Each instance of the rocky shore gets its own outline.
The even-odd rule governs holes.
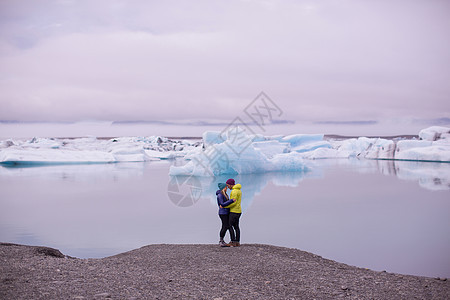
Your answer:
[[[447,279],[421,277],[380,272],[359,268],[328,260],[316,255],[299,250],[266,245],[250,244],[235,248],[221,248],[216,245],[151,245],[115,256],[98,259],[79,259],[66,256],[56,249],[0,243],[0,299],[225,299],[450,299],[450,283]]]

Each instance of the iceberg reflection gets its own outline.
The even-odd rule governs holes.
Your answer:
[[[299,186],[303,180],[322,179],[327,171],[336,167],[350,169],[355,172],[367,174],[372,173],[380,173],[384,175],[395,176],[399,179],[418,182],[419,186],[428,190],[450,190],[450,164],[446,163],[419,162],[413,161],[374,160],[362,159],[327,159],[325,160],[317,160],[307,161],[308,171],[290,172],[274,172],[250,174],[232,175],[224,175],[213,177],[195,177],[196,182],[199,184],[200,197],[210,199],[212,204],[216,204],[215,194],[218,182],[224,182],[229,178],[233,178],[242,185],[242,191],[245,196],[242,200],[242,205],[243,211],[246,211],[251,205],[256,195],[260,194],[269,183],[279,187],[289,187],[294,188]],[[187,176],[171,176],[171,178],[185,177]]]

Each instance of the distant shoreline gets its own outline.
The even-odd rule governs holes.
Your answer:
[[[356,138],[364,137],[371,138],[378,138],[390,140],[399,139],[419,139],[419,135],[404,135],[382,136],[363,136],[365,135],[359,136],[352,136],[332,134],[324,134],[324,140],[342,140]],[[171,140],[202,140],[202,137],[196,136],[161,136],[167,138]],[[80,136],[78,137],[44,137],[42,138],[57,139],[77,139],[89,137],[90,136]],[[118,138],[121,136],[99,136],[101,137],[94,137],[99,140],[108,140]]]
[[[0,258],[2,262],[0,266],[0,299],[7,299],[146,299],[172,299],[176,298],[215,299],[333,299],[340,297],[347,297],[353,299],[450,299],[450,281],[445,278],[431,278],[374,271],[342,264],[301,250],[258,244],[246,244],[236,248],[222,248],[217,245],[151,245],[113,256],[100,259],[83,259],[71,258],[52,248],[0,243]]]
[[[419,139],[419,136],[417,135],[404,135],[384,136],[351,136],[339,135],[331,134],[327,134],[323,136],[325,140],[329,139],[338,140],[342,140],[356,138],[364,137],[371,138],[377,138],[390,140],[399,139]]]

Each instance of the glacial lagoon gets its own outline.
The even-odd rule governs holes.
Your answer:
[[[241,218],[242,243],[262,243],[301,249],[344,263],[373,270],[434,277],[450,277],[450,164],[356,159],[310,160],[307,171],[299,172],[251,174],[235,176],[236,181],[242,184],[244,214]],[[33,245],[42,245],[57,248],[67,255],[83,258],[97,258],[117,254],[149,244],[217,243],[220,224],[215,197],[218,182],[225,181],[229,176],[209,177],[168,176],[170,165],[185,163],[181,160],[163,160],[150,162],[82,165],[56,165],[33,167],[0,167],[0,241]]]

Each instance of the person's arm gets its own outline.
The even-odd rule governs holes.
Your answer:
[[[232,204],[232,199],[230,203],[230,200],[226,200],[226,198],[223,194],[219,194],[218,197],[219,206],[224,207],[230,204],[231,202]]]
[[[224,207],[226,208],[230,208],[234,206],[236,202],[236,199],[230,199],[230,201],[234,201],[232,203]]]
[[[228,206],[236,201],[235,199],[230,199],[226,201],[222,204],[223,207],[227,207]]]
[[[218,195],[219,205],[222,209],[223,208],[227,206],[228,206],[233,203],[233,199],[232,199],[225,201],[226,197],[222,194],[220,194]]]

